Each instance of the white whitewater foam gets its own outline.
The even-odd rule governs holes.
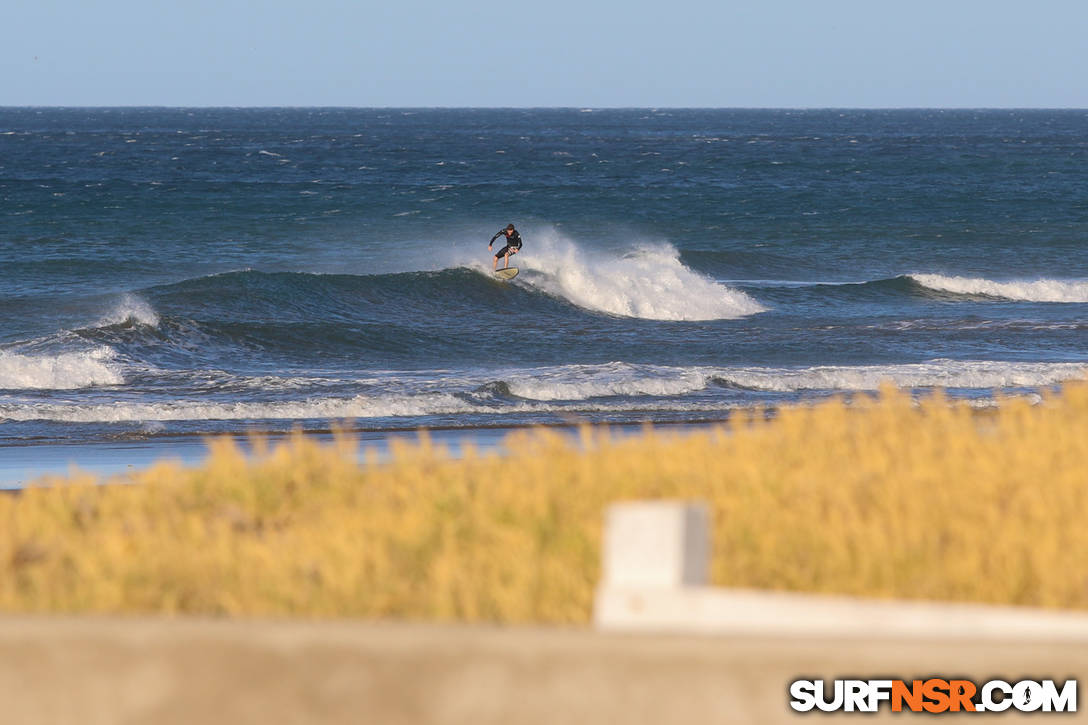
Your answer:
[[[877,390],[883,383],[890,382],[901,388],[929,388],[933,387],[975,389],[1027,388],[1047,386],[1088,377],[1088,365],[1079,363],[1022,363],[1016,362],[935,360],[924,363],[862,366],[824,366],[794,369],[782,368],[738,368],[717,370],[712,377],[741,387],[772,392],[790,392],[811,390],[866,391]]]
[[[83,404],[38,404],[27,406],[0,405],[0,419],[19,420],[50,420],[76,423],[162,421],[216,420],[334,419],[411,416],[472,412],[472,406],[451,395],[437,394],[433,396],[377,398],[363,396],[285,402],[202,403],[189,400],[148,403]]]
[[[922,363],[881,365],[788,367],[677,367],[613,363],[594,365],[568,365],[527,369],[509,369],[490,371],[486,375],[506,382],[511,394],[529,401],[550,402],[556,401],[575,402],[609,397],[634,398],[686,396],[722,384],[753,390],[782,393],[809,391],[874,391],[887,381],[901,388],[933,388],[992,389],[1043,387],[1088,377],[1088,363],[1043,363],[992,361],[960,361],[940,359]],[[487,381],[477,378],[456,380],[455,384],[465,390],[471,390]]]
[[[766,309],[750,296],[699,274],[683,265],[675,248],[667,245],[641,246],[622,256],[589,251],[551,231],[535,231],[532,239],[526,239],[525,256],[517,255],[511,262],[535,274],[523,276],[523,282],[551,295],[563,298],[582,308],[620,316],[657,320],[688,321],[736,318],[761,312]]]
[[[981,278],[973,278],[932,274],[910,274],[909,277],[921,285],[936,290],[968,295],[985,295],[1021,301],[1072,303],[1088,303],[1088,281],[1043,279],[1036,280],[999,282]]]
[[[799,368],[767,367],[677,367],[634,365],[619,363],[600,365],[574,365],[515,371],[499,371],[497,375],[506,380],[511,393],[519,397],[539,401],[575,401],[603,397],[679,396],[701,391],[718,382],[747,389],[783,393],[803,391],[874,391],[887,381],[903,388],[935,388],[990,389],[1042,387],[1088,377],[1088,363],[1034,363],[1020,362],[933,360],[924,363],[906,364],[845,366],[819,366]]]
[[[120,385],[125,381],[110,363],[114,357],[114,351],[107,347],[100,347],[87,352],[74,352],[51,355],[25,355],[0,350],[0,389],[73,389],[99,385]]]
[[[104,327],[131,322],[152,327],[157,327],[159,323],[159,317],[151,305],[141,298],[131,294],[125,294],[116,304],[113,309],[96,323],[95,327]]]
[[[512,395],[539,401],[576,400],[616,396],[670,396],[681,395],[705,389],[708,383],[707,371],[699,368],[678,368],[632,365],[621,363],[612,363],[605,365],[575,365],[533,370],[529,376],[519,371],[509,375],[508,387]]]
[[[670,367],[618,363],[477,371],[463,377],[431,378],[429,374],[404,376],[393,380],[401,391],[345,396],[314,396],[296,401],[217,402],[191,398],[151,402],[25,403],[0,401],[0,420],[45,420],[78,423],[153,422],[157,421],[351,419],[445,415],[658,411],[714,412],[745,405],[741,401],[716,395],[689,397],[722,383],[761,391],[785,393],[804,391],[874,391],[887,381],[903,388],[949,388],[995,390],[1011,388],[1039,388],[1088,377],[1088,364],[936,360],[913,364],[792,368],[772,367]],[[0,353],[0,387],[72,387],[123,382],[108,365],[113,352],[103,347],[97,353],[39,358]],[[472,401],[472,392],[497,379],[506,381],[512,393],[525,400],[499,405]],[[283,380],[273,377],[251,379],[256,388],[284,389]],[[13,373],[21,376],[15,385],[9,379]],[[357,380],[359,386],[380,381]]]
[[[367,401],[361,398],[290,403],[199,404],[183,401],[142,404],[37,404],[29,406],[0,405],[0,420],[24,421],[43,420],[73,423],[142,423],[147,431],[162,430],[160,423],[171,421],[236,420],[292,420],[313,419],[346,420],[355,418],[412,417],[431,415],[478,414],[502,415],[540,413],[567,413],[645,411],[714,413],[737,408],[736,402],[724,402],[719,404],[622,402],[569,405],[538,403],[524,403],[501,408],[473,405],[455,399],[439,400]]]
[[[952,388],[975,389],[1036,388],[1088,377],[1088,365],[1073,363],[1032,363],[936,360],[917,364],[859,366],[827,366],[804,368],[736,368],[639,366],[619,363],[501,371],[497,373],[523,401],[501,406],[476,403],[449,392],[410,392],[342,397],[316,397],[295,401],[205,402],[191,399],[153,402],[0,404],[0,420],[46,420],[77,423],[153,422],[158,421],[347,419],[449,415],[655,411],[715,412],[745,405],[739,401],[680,397],[710,388],[716,381],[771,392],[820,391],[873,391],[886,381],[904,388]],[[475,377],[448,381],[463,392],[487,381]],[[670,401],[645,399],[676,397]],[[619,400],[599,400],[616,395]]]
[[[960,361],[940,359],[922,363],[904,364],[844,366],[819,366],[799,368],[771,367],[674,367],[612,363],[600,365],[571,365],[525,370],[502,370],[491,373],[506,381],[512,395],[535,401],[577,401],[605,397],[658,397],[681,396],[702,391],[715,384],[724,384],[754,390],[784,393],[804,391],[874,391],[888,381],[902,388],[934,388],[991,389],[1044,387],[1068,381],[1088,378],[1088,363],[1044,363],[989,361]]]

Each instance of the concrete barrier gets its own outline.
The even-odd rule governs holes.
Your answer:
[[[710,517],[704,504],[684,502],[630,502],[612,505],[607,512],[603,542],[602,580],[595,597],[594,622],[599,629],[615,631],[836,638],[912,639],[921,637],[973,641],[984,639],[1088,644],[1088,618],[1085,614],[1019,607],[886,600],[713,588],[705,585],[709,581]]]
[[[627,725],[714,723],[771,724],[814,719],[789,709],[789,683],[797,678],[894,676],[905,678],[952,674],[974,680],[1052,676],[1063,680],[1088,672],[1088,647],[1077,643],[1015,641],[948,642],[938,638],[845,640],[762,635],[707,636],[603,633],[583,629],[459,626],[350,622],[220,621],[196,619],[28,617],[0,616],[0,723],[6,725],[353,725],[368,724],[509,725],[621,723]],[[817,722],[868,722],[897,718],[885,709],[876,715],[816,715]],[[1062,723],[1085,722],[1083,713],[1056,717]],[[983,714],[971,722],[1001,716]]]

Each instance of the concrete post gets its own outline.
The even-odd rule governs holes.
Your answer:
[[[710,539],[708,507],[701,503],[662,501],[643,501],[614,504],[607,509],[603,546],[603,587],[613,589],[669,589],[706,585],[708,580]]]

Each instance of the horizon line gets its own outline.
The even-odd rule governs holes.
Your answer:
[[[81,109],[133,110],[142,109],[183,110],[271,110],[275,109],[324,110],[382,110],[405,111],[440,110],[470,110],[474,111],[491,110],[569,110],[586,112],[624,110],[653,111],[896,111],[1085,111],[1088,107],[1072,106],[916,106],[911,105],[895,106],[673,106],[656,105],[638,106],[614,105],[595,106],[581,105],[470,106],[454,105],[378,105],[372,106],[350,105],[298,105],[294,104],[278,105],[224,105],[218,104],[196,105],[146,104],[0,104],[0,110]]]

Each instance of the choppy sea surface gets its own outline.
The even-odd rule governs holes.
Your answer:
[[[886,379],[922,394],[937,387],[985,406],[999,394],[1039,392],[1088,374],[1088,111],[938,111],[214,109],[2,109],[0,113],[0,459],[162,443],[207,433],[328,429],[343,420],[379,439],[422,427],[474,434],[517,426],[579,422],[688,423],[722,419],[739,406],[771,406],[875,389]],[[506,223],[516,224],[525,242],[511,283],[493,279],[487,240]]]

